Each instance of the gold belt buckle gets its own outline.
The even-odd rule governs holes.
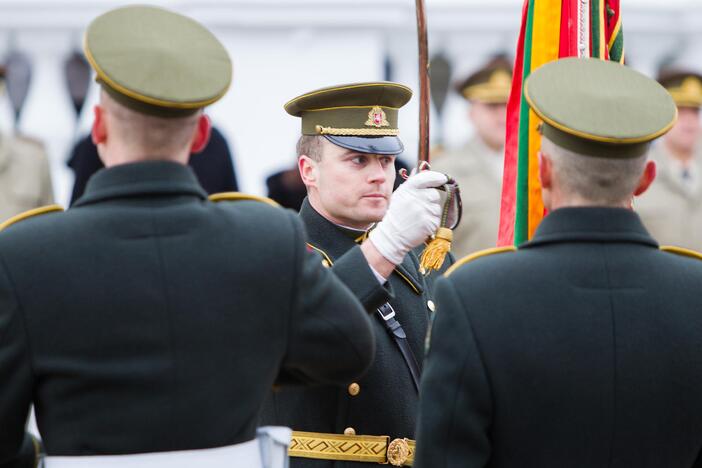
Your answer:
[[[403,466],[408,461],[410,453],[410,447],[406,438],[401,439],[397,438],[389,442],[387,449],[387,460],[390,465],[397,466]]]

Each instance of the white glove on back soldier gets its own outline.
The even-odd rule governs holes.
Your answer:
[[[401,264],[405,256],[410,250],[420,245],[438,229],[442,213],[441,195],[436,188],[447,182],[447,175],[433,171],[422,171],[409,177],[392,195],[389,208],[383,219],[369,234],[369,239],[380,253],[389,261],[396,265]]]

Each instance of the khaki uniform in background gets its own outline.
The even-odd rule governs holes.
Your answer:
[[[702,250],[702,148],[698,148],[694,163],[690,169],[687,181],[683,176],[683,168],[676,164],[660,142],[651,149],[651,158],[655,160],[657,165],[657,175],[656,179],[647,191],[635,200],[634,208],[641,217],[646,227],[661,245],[676,245],[695,250]]]
[[[669,68],[659,71],[658,81],[670,94],[678,107],[678,120],[672,130],[660,141],[651,148],[649,155],[657,164],[657,176],[650,188],[640,197],[635,198],[634,208],[639,214],[648,229],[661,245],[676,245],[695,250],[702,250],[702,141],[700,141],[700,114],[702,107],[702,75],[694,71]],[[682,146],[690,155],[690,162],[685,165],[670,154],[669,146],[676,147]],[[693,137],[696,132],[697,140]]]
[[[502,56],[496,56],[455,86],[455,91],[466,99],[470,107],[468,115],[475,134],[462,148],[445,153],[432,160],[432,169],[448,174],[457,181],[460,187],[463,207],[463,216],[459,225],[453,230],[452,253],[457,259],[477,251],[496,246],[500,212],[502,178],[504,159],[504,148],[492,149],[504,144],[505,111],[511,88],[512,73],[511,62]]]
[[[452,253],[459,258],[476,251],[496,246],[500,211],[503,163],[503,154],[490,149],[479,137],[474,136],[463,148],[444,154],[432,161],[432,169],[449,174],[457,181],[462,190],[463,215],[460,225],[453,231]]]
[[[23,211],[53,203],[53,191],[47,157],[41,144],[25,138],[0,134],[0,222]]]

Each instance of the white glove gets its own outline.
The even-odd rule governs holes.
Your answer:
[[[433,171],[423,171],[409,177],[392,195],[389,208],[382,221],[370,233],[369,238],[381,255],[394,264],[399,265],[410,250],[421,244],[429,237],[435,233],[439,226],[442,213],[442,207],[440,193],[436,188],[446,183],[447,179],[446,175]]]

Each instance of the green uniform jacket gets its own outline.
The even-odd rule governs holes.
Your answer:
[[[701,468],[702,460],[702,260],[661,251],[633,211],[614,208],[560,208],[545,217],[532,240],[515,251],[475,259],[438,282],[436,313],[421,391],[422,396],[415,468],[551,468],[636,467]]]
[[[342,384],[360,375],[372,361],[374,342],[368,315],[346,287],[306,249],[304,228],[294,213],[256,201],[211,203],[189,168],[174,163],[154,162],[118,166],[98,172],[90,181],[84,195],[68,212],[44,215],[12,225],[0,234],[0,466],[22,466],[19,461],[29,404],[35,403],[38,425],[49,455],[121,454],[205,448],[235,444],[254,438],[261,407],[273,383]]]
[[[407,366],[397,346],[375,313],[376,308],[389,300],[407,334],[410,345],[421,366],[429,314],[425,281],[418,272],[418,261],[413,253],[408,254],[404,261],[390,277],[386,287],[382,287],[372,272],[355,239],[360,232],[346,230],[331,223],[316,212],[306,199],[299,214],[306,226],[311,245],[320,250],[333,261],[333,270],[362,302],[371,315],[377,345],[374,362],[366,374],[359,380],[348,380],[343,387],[321,387],[314,389],[284,390],[273,393],[264,418],[265,422],[286,425],[298,431],[320,432],[342,434],[346,428],[353,427],[357,435],[384,435],[393,438],[414,438],[418,397]],[[347,467],[367,467],[369,463],[359,463],[291,458],[291,468]],[[349,394],[348,385],[355,382],[361,387],[357,396]]]

